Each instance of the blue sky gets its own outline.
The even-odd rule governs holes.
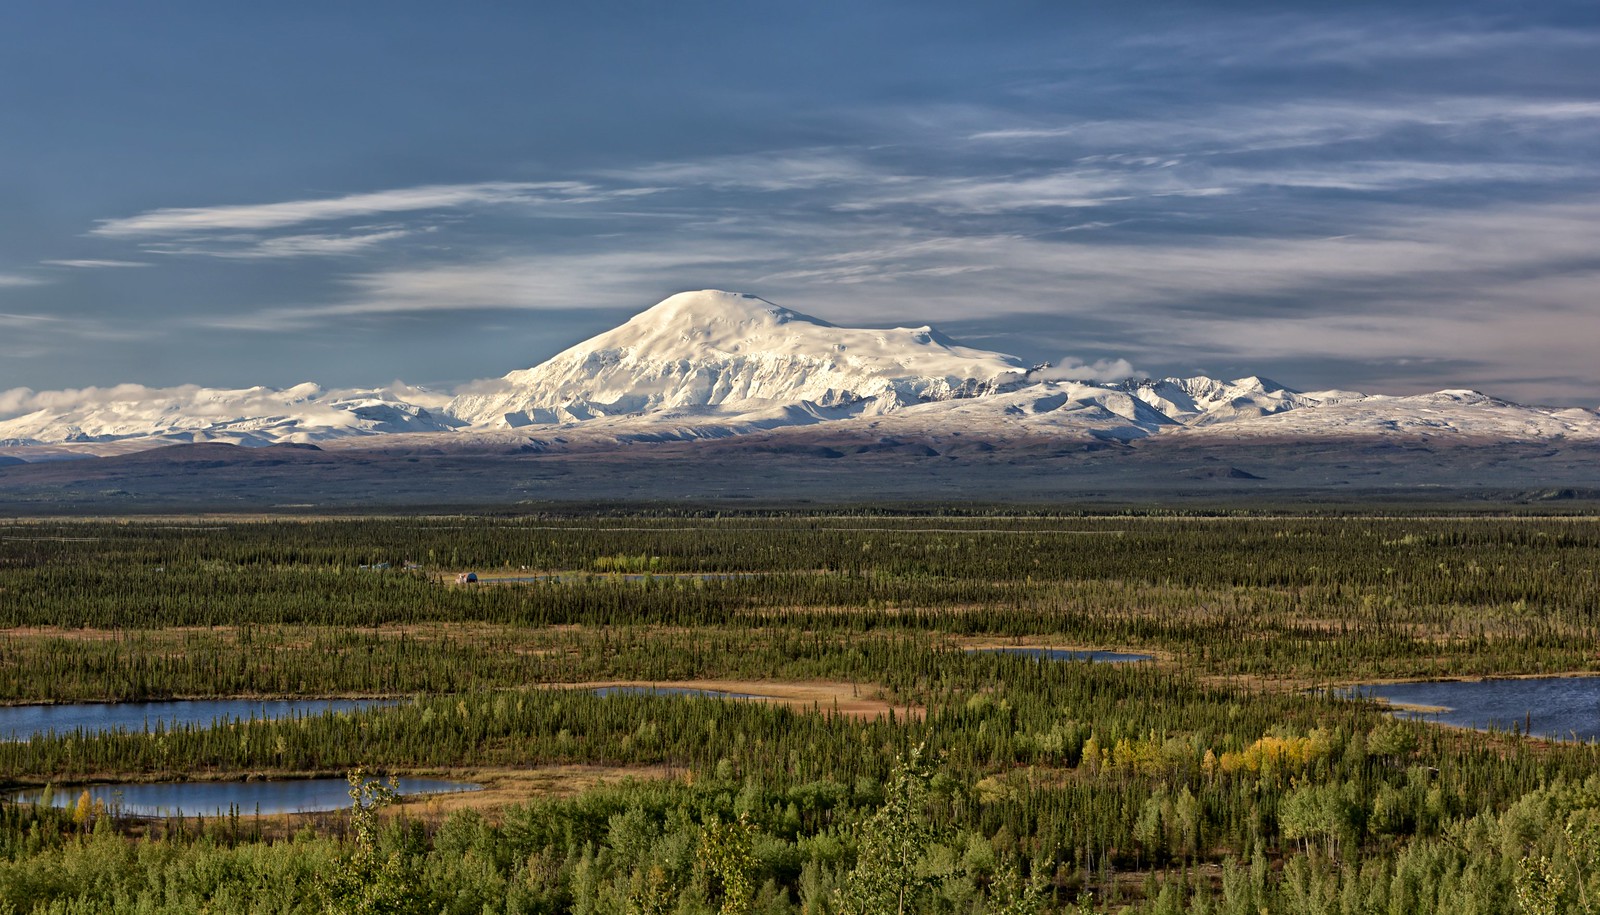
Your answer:
[[[1600,7],[1591,2],[1350,4],[729,2],[653,3],[37,3],[0,6],[0,390],[138,383],[381,385],[397,378],[443,388],[529,366],[681,289],[733,288],[845,325],[934,324],[962,341],[1035,360],[1131,367],[1145,374],[1267,375],[1295,387],[1407,392],[1469,386],[1528,401],[1596,406],[1600,394]]]

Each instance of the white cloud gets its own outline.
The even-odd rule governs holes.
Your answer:
[[[693,186],[773,192],[870,182],[877,183],[896,181],[896,176],[866,162],[854,151],[824,148],[776,151],[651,164],[630,169],[601,171],[599,175],[616,180],[666,186]]]
[[[711,279],[754,257],[772,257],[777,251],[764,245],[759,254],[749,247],[734,245],[708,250],[697,244],[675,243],[655,249],[516,256],[483,262],[385,270],[351,276],[344,281],[351,294],[346,300],[323,305],[271,308],[244,315],[207,318],[204,326],[240,330],[282,331],[357,317],[490,310],[610,309],[647,306],[640,298],[643,289],[660,288],[663,276],[696,271]],[[662,296],[679,290],[666,289]]]
[[[900,204],[922,205],[949,212],[993,213],[1023,209],[1096,207],[1129,198],[1133,176],[1096,169],[1080,169],[1049,174],[969,178],[927,178],[884,191],[870,191],[837,206],[840,211],[853,212],[869,211]],[[1163,180],[1159,184],[1170,192],[1181,189],[1180,185]]]
[[[411,235],[411,231],[403,228],[360,234],[299,234],[262,239],[234,236],[206,240],[210,245],[183,243],[176,244],[154,243],[143,246],[149,251],[164,254],[199,255],[230,259],[266,259],[314,256],[348,256],[361,253],[385,242]]]
[[[32,389],[23,387],[0,391],[0,419],[9,418],[16,415],[33,411],[39,408],[31,406],[35,393]]]
[[[1166,56],[1189,54],[1210,64],[1231,65],[1292,61],[1296,65],[1335,63],[1358,66],[1397,60],[1438,62],[1450,58],[1483,61],[1501,53],[1584,51],[1600,47],[1600,35],[1591,30],[1542,27],[1498,28],[1466,21],[1456,24],[1395,14],[1379,18],[1367,16],[1359,23],[1343,24],[1321,15],[1280,14],[1239,20],[1247,25],[1203,25],[1188,22],[1182,30],[1144,32],[1122,43],[1124,48],[1152,52]]]
[[[1132,316],[1129,309],[1143,309],[1164,338],[1175,315],[1211,316],[1248,338],[1261,305],[1229,315],[1217,301],[1317,302],[1337,313],[1367,314],[1401,302],[1445,325],[1454,319],[1447,304],[1454,295],[1478,294],[1497,281],[1532,291],[1530,276],[1543,278],[1524,308],[1587,302],[1582,285],[1555,283],[1600,250],[1600,198],[1567,203],[1451,212],[1392,207],[1376,213],[1373,226],[1362,232],[1327,238],[1186,237],[1112,242],[1082,232],[951,236],[869,221],[838,226],[815,216],[773,219],[757,234],[736,223],[685,240],[656,233],[620,241],[605,250],[530,254],[475,263],[411,267],[358,274],[345,279],[346,298],[324,305],[292,306],[208,319],[208,326],[276,331],[365,315],[445,313],[471,310],[608,309],[641,308],[680,289],[713,286],[757,293],[842,321],[969,320],[983,313]]]
[[[322,394],[321,389],[311,384],[284,391],[263,387],[233,390],[208,389],[197,385],[183,385],[167,388],[158,388],[135,384],[121,384],[116,386],[44,391],[35,391],[25,387],[0,392],[0,417],[6,418],[43,410],[72,413],[106,409],[148,413],[164,409],[194,417],[233,417],[244,411],[270,415],[274,408],[281,410],[285,404]]]
[[[45,281],[32,277],[14,274],[8,274],[0,273],[0,287],[21,287],[42,285]]]
[[[975,177],[906,179],[894,186],[865,188],[834,206],[840,212],[868,213],[909,204],[948,214],[994,215],[1045,210],[1096,208],[1130,201],[1169,197],[1211,197],[1233,195],[1271,187],[1379,192],[1421,187],[1429,184],[1495,182],[1546,182],[1594,177],[1600,170],[1592,166],[1503,163],[1469,163],[1410,160],[1352,160],[1317,167],[1291,166],[1249,168],[1216,167],[1199,164],[1178,168],[1165,163],[1152,167],[1112,168],[1088,165],[1040,173]]]
[[[564,181],[556,182],[489,182],[472,184],[432,185],[273,203],[184,208],[164,208],[125,218],[100,220],[91,235],[128,238],[213,232],[221,230],[262,230],[283,228],[313,222],[364,217],[379,214],[489,205],[567,203],[586,203],[618,196],[585,182]],[[623,193],[627,196],[648,193],[649,189],[631,188]]]
[[[152,266],[152,264],[145,262],[123,260],[101,259],[52,259],[39,262],[45,265],[89,269],[135,268]]]
[[[1479,160],[1435,151],[1410,157],[1340,154],[1321,162],[1304,156],[1239,166],[1226,156],[1346,143],[1424,126],[1457,135],[1464,131],[1519,132],[1545,139],[1554,126],[1565,126],[1600,143],[1600,102],[1476,97],[1297,102],[1270,106],[1213,106],[1164,118],[1133,118],[985,131],[968,135],[978,143],[948,150],[949,156],[978,158],[955,171],[925,166],[921,172],[888,164],[895,150],[829,148],[785,150],[650,165],[602,175],[627,181],[757,195],[803,190],[814,192],[806,203],[841,213],[870,215],[909,205],[944,214],[996,215],[1056,209],[1096,208],[1165,197],[1217,197],[1273,188],[1330,189],[1375,193],[1446,184],[1567,181],[1600,177],[1600,166],[1583,159],[1561,163],[1500,157]],[[737,221],[758,205],[732,197],[701,207],[699,215]],[[1070,140],[1062,164],[1044,165],[1039,140]],[[1025,156],[994,158],[994,150],[1007,146],[1035,147]],[[1072,152],[1093,149],[1112,151],[1075,156]]]
[[[9,418],[13,416],[44,410],[61,410],[148,398],[153,390],[140,385],[126,384],[107,388],[89,387],[78,389],[47,391],[35,391],[24,386],[0,392],[0,418]]]
[[[1150,163],[1180,153],[1195,155],[1299,148],[1369,139],[1400,129],[1421,127],[1458,131],[1495,126],[1502,130],[1514,126],[1532,133],[1564,124],[1589,127],[1600,125],[1600,101],[1489,96],[1442,97],[1426,96],[1393,96],[1374,99],[1351,100],[1335,98],[1262,105],[1218,105],[1197,107],[1158,118],[1136,117],[1071,121],[1067,123],[1040,122],[987,129],[968,134],[967,139],[987,143],[1025,143],[1037,146],[1040,141],[1066,140],[1084,148],[1139,149]]]
[[[1098,381],[1105,382],[1118,381],[1132,377],[1143,377],[1147,374],[1135,368],[1128,360],[1122,358],[1104,359],[1087,362],[1072,356],[1064,356],[1047,368],[1033,375],[1046,380],[1087,381]]]
[[[102,411],[115,415],[143,418],[177,414],[194,419],[232,419],[244,415],[274,416],[291,406],[304,410],[308,400],[321,400],[326,406],[347,398],[365,399],[384,395],[432,409],[445,407],[451,395],[395,381],[383,387],[327,391],[315,383],[304,383],[283,389],[262,386],[234,389],[220,389],[191,384],[157,388],[133,383],[102,387],[39,391],[24,387],[0,391],[0,421],[44,410],[65,415],[68,421],[79,415]]]
[[[49,316],[29,314],[0,313],[0,327],[35,327],[55,323],[61,323],[61,319]]]

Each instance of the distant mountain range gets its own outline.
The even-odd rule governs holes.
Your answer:
[[[179,443],[217,442],[252,446],[343,442],[346,446],[456,449],[486,443],[534,448],[724,438],[785,429],[847,435],[964,436],[966,441],[1014,438],[1122,442],[1161,436],[1198,440],[1293,440],[1419,438],[1505,442],[1600,441],[1600,411],[1526,406],[1465,389],[1410,396],[1369,395],[1350,391],[1299,392],[1257,376],[1227,381],[1204,377],[1095,382],[1058,379],[1049,365],[1028,366],[1006,355],[959,345],[931,327],[865,329],[836,326],[749,295],[709,290],[676,294],[619,326],[558,354],[540,365],[469,386],[453,397],[411,387],[329,392],[316,385],[220,390],[189,386],[156,390],[135,385],[25,395],[0,424],[0,448],[17,457],[72,450],[102,453]]]

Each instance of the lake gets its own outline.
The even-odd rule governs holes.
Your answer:
[[[1514,725],[1535,736],[1557,739],[1600,740],[1600,676],[1419,682],[1365,685],[1352,688],[1352,692],[1362,697],[1380,699],[1396,705],[1419,706],[1423,709],[1396,709],[1394,714],[1463,727],[1510,731]]]
[[[294,700],[190,700],[113,703],[83,703],[0,707],[0,740],[15,741],[49,733],[70,734],[80,730],[87,735],[123,730],[137,732],[155,729],[158,724],[169,730],[182,725],[209,726],[218,721],[268,720],[321,714],[325,712],[347,712],[378,706],[395,704],[397,700],[353,699],[298,699]]]
[[[1155,660],[1153,655],[1145,654],[1095,650],[1076,650],[1023,647],[1004,647],[996,648],[970,649],[976,652],[1013,654],[1036,658],[1040,660],[1063,661],[1086,661],[1098,663],[1125,663]]]
[[[241,816],[345,810],[350,804],[348,781],[336,778],[309,779],[220,782],[185,782],[97,785],[87,787],[91,798],[125,815],[146,817],[191,816],[220,816],[235,811]],[[402,797],[481,790],[481,785],[443,780],[400,778],[398,782]],[[55,787],[52,805],[64,808],[76,804],[84,786]],[[37,803],[44,789],[29,789],[12,794],[9,799],[19,803]]]

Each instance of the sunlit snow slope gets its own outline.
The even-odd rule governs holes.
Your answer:
[[[876,413],[915,403],[983,395],[1020,384],[1027,369],[1011,357],[955,345],[930,327],[872,330],[838,327],[749,295],[706,290],[676,294],[617,328],[574,346],[537,367],[511,373],[482,393],[463,394],[450,404],[451,413],[473,424],[511,427],[692,407],[721,407],[726,412],[749,412],[789,403]]]
[[[448,399],[419,389],[326,392],[316,384],[307,383],[284,389],[261,387],[228,390],[186,386],[158,389],[135,385],[25,394],[23,413],[0,421],[0,444],[101,443],[148,437],[163,442],[224,442],[249,446],[289,442],[308,443],[349,436],[404,432],[436,432],[455,428],[462,423],[438,411]]]

